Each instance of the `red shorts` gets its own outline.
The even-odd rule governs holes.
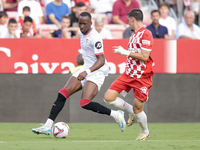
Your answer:
[[[142,101],[147,101],[148,99],[148,95],[150,87],[151,89],[152,83],[152,76],[145,78],[132,78],[129,76],[128,76],[125,72],[117,78],[111,85],[109,88],[109,89],[114,90],[120,93],[124,90],[125,91],[128,93],[131,89],[132,87],[133,89],[133,93],[135,97]]]

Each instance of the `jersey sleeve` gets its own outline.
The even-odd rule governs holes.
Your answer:
[[[169,35],[168,30],[165,26],[165,34]]]
[[[143,50],[150,51],[152,50],[153,42],[153,37],[150,31],[148,30],[147,29],[143,35],[141,43],[142,43],[141,49]]]
[[[65,4],[66,7],[65,12],[66,10],[66,15],[70,15],[71,13],[70,9],[69,9],[68,5]]]
[[[101,38],[99,37],[101,36],[94,38],[93,41],[93,46],[95,55],[99,55],[104,54],[103,46],[103,42]]]
[[[174,18],[171,19],[173,20],[169,23],[172,25],[170,25],[172,29],[172,30],[176,30],[176,22]]]
[[[119,16],[120,11],[118,10],[120,10],[119,6],[120,7],[118,4],[117,0],[113,5],[112,15],[115,16]]]
[[[49,3],[46,7],[46,14],[47,16],[51,14],[53,14],[53,12],[51,7],[51,3]]]
[[[81,38],[82,34],[80,30],[79,29],[78,34]]]
[[[0,38],[7,38],[6,35],[6,33],[7,29],[5,29],[1,31]]]
[[[175,38],[177,39],[181,38],[179,37],[185,34],[184,33],[185,29],[183,24],[181,24],[183,23],[179,24],[175,33]]]
[[[40,3],[37,2],[36,5],[37,3],[37,14],[39,17],[43,17],[44,16]]]

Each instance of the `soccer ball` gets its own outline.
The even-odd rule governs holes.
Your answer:
[[[55,138],[65,138],[69,135],[70,129],[68,125],[66,123],[62,122],[57,122],[53,127],[53,134]]]

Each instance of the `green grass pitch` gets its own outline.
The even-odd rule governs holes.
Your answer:
[[[52,134],[48,136],[46,135],[37,135],[32,133],[31,129],[41,125],[37,123],[0,123],[0,150],[64,150],[128,150],[191,150],[200,150],[200,123],[149,123],[148,126],[150,130],[150,138],[145,141],[135,141],[135,139],[139,133],[140,129],[138,124],[135,124],[130,127],[126,127],[126,131],[121,132],[117,124],[113,123],[69,123],[70,132],[69,136],[65,139],[58,139],[54,138]]]

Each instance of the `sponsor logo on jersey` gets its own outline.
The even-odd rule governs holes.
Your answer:
[[[95,43],[95,47],[98,49],[102,48],[102,45],[100,41],[99,41]]]
[[[136,37],[133,41],[133,44],[136,44],[137,43],[137,39]]]
[[[148,40],[142,40],[142,44],[146,45],[150,45],[150,41]]]
[[[88,43],[88,39],[86,39],[86,45]]]

